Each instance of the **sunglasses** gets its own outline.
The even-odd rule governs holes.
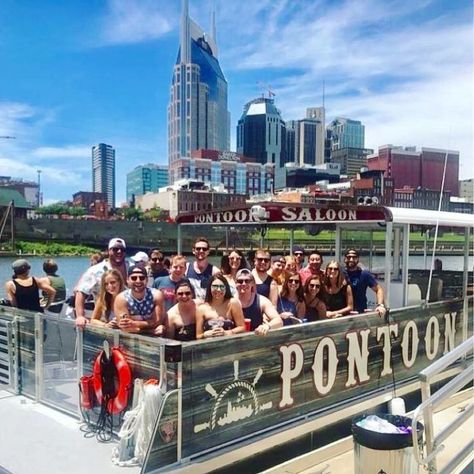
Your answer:
[[[255,259],[260,262],[269,262],[270,260],[270,258],[258,257]]]
[[[309,288],[313,289],[318,288],[319,288],[322,286],[318,284],[309,284]]]
[[[229,260],[241,260],[241,257],[239,256],[237,257],[229,257]]]
[[[349,260],[353,259],[354,260],[358,260],[359,257],[357,256],[351,255],[347,255],[345,258]]]
[[[123,252],[126,250],[122,247],[112,247],[111,249],[114,253]]]
[[[295,279],[291,279],[287,281],[291,284],[299,284],[300,282],[299,280]]]
[[[214,285],[211,285],[211,289],[216,290],[220,290],[222,291],[226,289],[225,285],[216,284],[212,284]]]
[[[236,283],[241,284],[248,284],[252,281],[249,279],[238,279],[237,278]]]
[[[209,250],[209,248],[207,247],[195,247],[195,251],[199,252],[200,251],[205,252]]]
[[[191,292],[190,291],[187,291],[183,292],[177,292],[176,295],[179,296],[190,296],[191,294]]]
[[[328,271],[339,271],[339,269],[334,267],[328,267]]]
[[[164,260],[164,257],[155,257],[150,259],[151,261],[157,263],[155,262],[160,262]]]
[[[133,281],[144,281],[148,278],[146,276],[142,275],[131,275],[130,278]]]
[[[304,255],[303,252],[294,252],[293,255],[296,256],[302,256]]]

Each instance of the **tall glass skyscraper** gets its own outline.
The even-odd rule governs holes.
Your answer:
[[[182,0],[182,8],[180,46],[173,74],[170,102],[168,108],[168,148],[170,175],[170,183],[179,178],[178,173],[179,163],[181,158],[191,157],[191,151],[199,149],[230,150],[230,116],[227,103],[227,82],[221,69],[217,57],[215,18],[213,13],[212,20],[212,33],[208,36],[189,16],[189,9],[188,0]]]
[[[331,132],[332,138],[332,150],[334,150],[351,147],[352,148],[364,148],[365,142],[365,128],[361,121],[338,117],[332,121],[328,127]]]
[[[245,156],[250,160],[262,164],[270,163],[278,166],[285,161],[286,151],[285,124],[282,119],[279,111],[275,105],[272,98],[261,97],[253,100],[245,104],[242,116],[238,121],[237,130],[237,152]]]
[[[92,192],[106,193],[108,206],[111,208],[115,208],[115,149],[111,146],[100,142],[99,144],[92,147]]]
[[[127,202],[132,202],[134,197],[141,196],[149,192],[158,192],[159,188],[167,186],[169,182],[168,167],[166,166],[149,163],[149,164],[136,166],[132,171],[127,174]]]

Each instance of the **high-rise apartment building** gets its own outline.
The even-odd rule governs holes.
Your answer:
[[[115,149],[110,145],[100,143],[92,147],[92,192],[105,193],[107,197],[107,203],[110,208],[115,208]]]
[[[243,113],[237,125],[237,153],[244,155],[250,160],[262,164],[269,163],[279,165],[281,161],[285,159],[285,124],[282,119],[279,111],[275,105],[272,98],[261,97],[253,100],[245,104]]]
[[[127,174],[127,202],[133,202],[134,197],[141,196],[149,192],[157,192],[161,188],[167,186],[169,182],[168,168],[167,166],[152,164],[141,165],[136,167]]]
[[[343,148],[358,148],[363,149],[365,145],[365,128],[360,121],[340,117],[336,117],[329,125],[328,128],[331,132],[332,146],[332,150],[335,150]]]
[[[181,20],[180,45],[177,59],[173,73],[170,102],[168,108],[168,145],[170,176],[170,182],[173,183],[179,173],[175,169],[179,160],[183,158],[190,158],[192,150],[201,149],[230,150],[230,116],[227,103],[227,82],[222,71],[217,58],[216,31],[214,14],[212,20],[211,34],[207,35],[189,16],[189,9],[188,0],[183,0],[183,8]]]

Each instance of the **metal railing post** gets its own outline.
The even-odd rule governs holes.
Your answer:
[[[44,335],[43,318],[41,314],[37,313],[34,317],[35,325],[34,333],[35,341],[35,399],[37,403],[43,398],[44,384],[44,367],[43,363],[44,355]]]

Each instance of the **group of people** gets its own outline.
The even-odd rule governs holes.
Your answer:
[[[82,327],[89,323],[130,332],[170,338],[185,341],[238,334],[248,330],[263,336],[270,330],[288,324],[322,320],[356,313],[363,313],[367,308],[366,288],[371,288],[376,294],[377,305],[375,310],[382,317],[385,313],[383,290],[372,274],[359,265],[359,255],[355,249],[349,249],[345,254],[343,267],[334,259],[323,268],[323,255],[317,250],[309,252],[307,265],[304,248],[295,246],[290,256],[271,256],[269,250],[258,248],[249,263],[240,250],[233,250],[222,258],[220,268],[209,262],[210,244],[204,236],[195,240],[192,250],[194,258],[189,261],[184,255],[174,255],[169,260],[169,265],[165,265],[165,257],[159,249],[151,249],[148,253],[139,252],[127,260],[125,240],[116,237],[109,241],[106,258],[93,264],[84,272],[74,290],[74,302],[76,325]],[[51,308],[54,301],[65,298],[65,285],[61,286],[60,277],[56,275],[57,265],[46,278],[29,277],[29,266],[25,259],[13,263],[14,277],[7,284],[7,295],[14,306],[21,306],[26,288],[36,288],[44,292],[44,304],[23,309],[40,310],[44,307]],[[92,299],[94,303],[92,314],[87,313],[87,301]]]

